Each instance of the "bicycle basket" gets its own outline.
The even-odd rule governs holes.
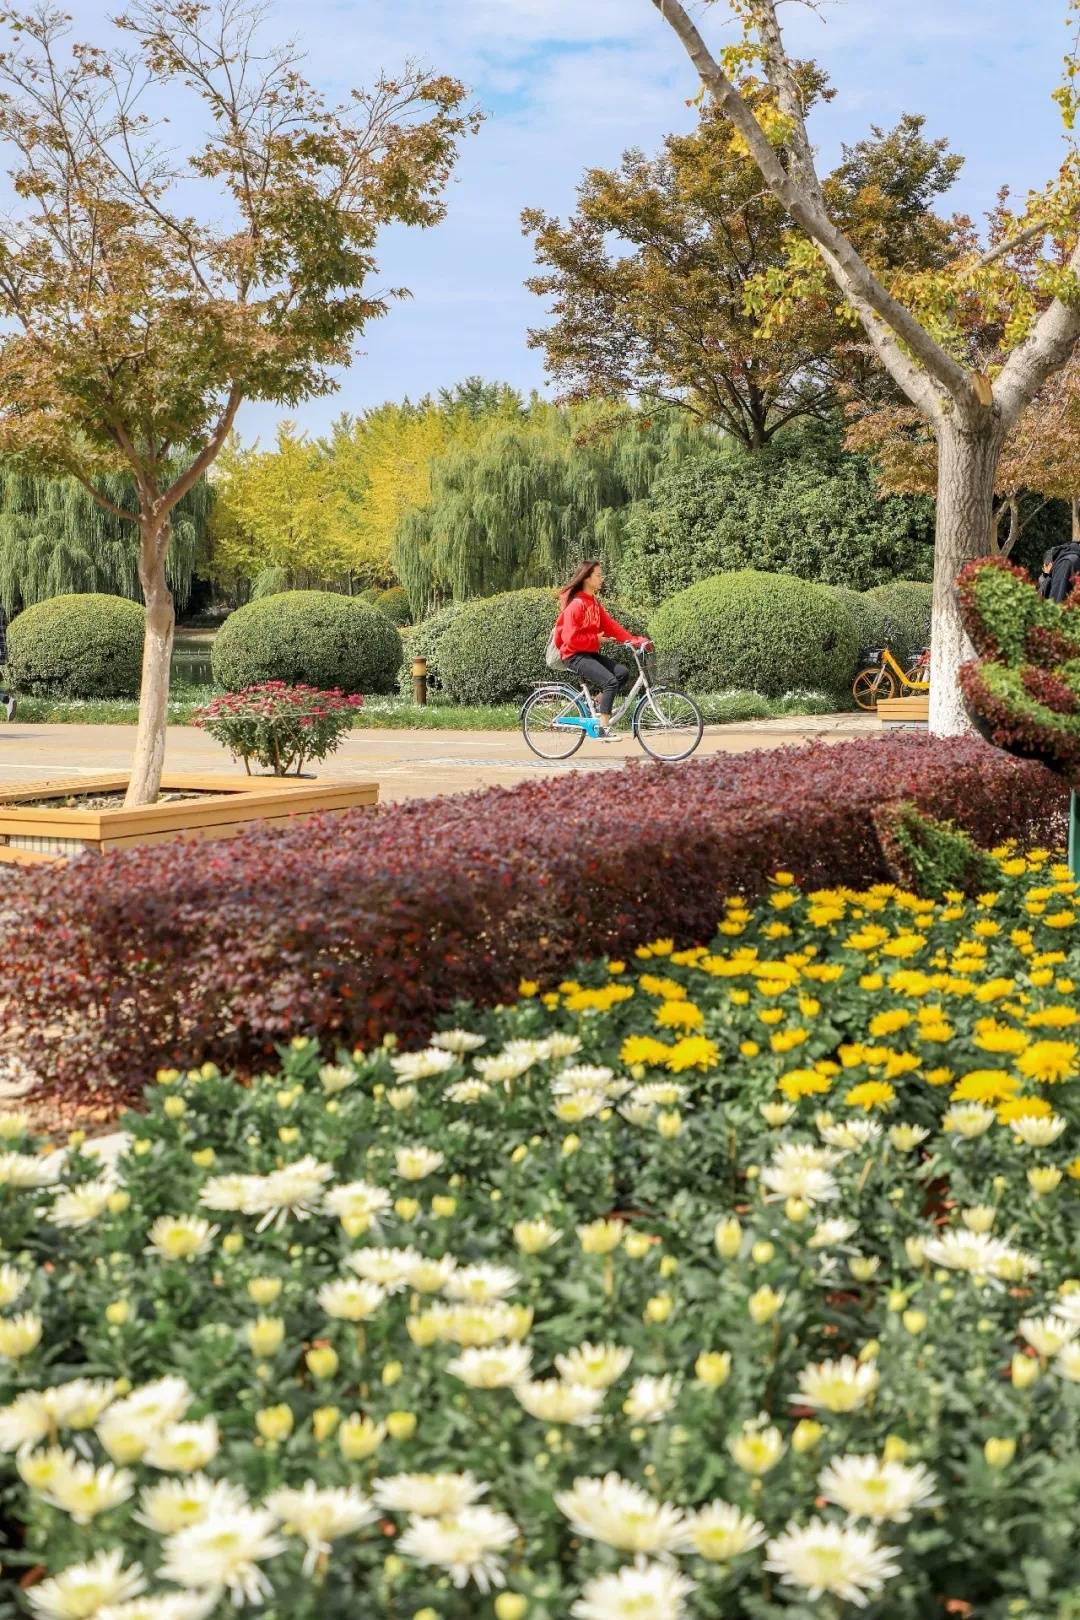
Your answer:
[[[859,657],[859,662],[861,666],[870,665],[880,665],[883,658],[883,649],[879,648],[864,648],[860,650]]]

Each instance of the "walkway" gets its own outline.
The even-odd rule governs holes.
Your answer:
[[[329,778],[377,779],[382,802],[471,790],[494,785],[511,786],[541,774],[557,774],[573,769],[592,772],[618,770],[627,758],[642,760],[645,756],[631,738],[611,745],[586,742],[570,763],[549,765],[531,756],[518,732],[500,731],[380,730],[353,731],[340,750],[321,766],[318,773]],[[128,767],[135,738],[134,726],[27,724],[0,725],[0,783],[18,784],[55,777],[87,776]],[[699,753],[740,752],[800,743],[815,738],[838,741],[880,732],[875,716],[860,714],[791,717],[707,728]],[[167,770],[234,773],[237,767],[220,745],[193,727],[171,727],[168,735]]]

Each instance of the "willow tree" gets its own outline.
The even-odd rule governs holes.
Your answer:
[[[933,628],[934,677],[930,705],[931,730],[941,735],[962,732],[969,727],[957,678],[960,664],[971,653],[953,588],[962,565],[985,551],[992,517],[996,469],[1005,438],[1050,376],[1069,359],[1080,336],[1080,161],[1071,146],[1058,176],[1009,222],[1009,232],[985,252],[966,254],[944,270],[892,273],[872,251],[862,252],[831,209],[816,167],[795,65],[786,52],[776,0],[713,0],[742,24],[742,38],[715,55],[680,0],[651,0],[683,46],[706,92],[734,127],[771,193],[783,204],[802,237],[793,245],[794,291],[769,290],[772,321],[831,280],[846,307],[862,326],[875,355],[900,390],[934,430],[938,452]],[[968,305],[974,300],[997,312],[1003,335],[1001,361],[991,372],[975,370],[964,360],[963,335]],[[1054,93],[1070,130],[1080,105],[1080,64],[1074,46],[1063,85]],[[1038,288],[1045,295],[1042,308],[1031,298],[1028,279],[1014,271],[1014,255],[1039,249]],[[760,118],[754,104],[760,74],[771,90],[768,118]],[[1080,20],[1080,0],[1067,0],[1071,19]]]
[[[14,458],[0,459],[0,603],[9,618],[23,607],[59,594],[97,592],[139,599],[141,594],[136,551],[131,542],[133,523],[137,521],[137,497],[132,481],[117,474],[97,480],[97,487],[110,503],[123,507],[130,515],[123,521],[100,504],[76,479],[50,477],[30,472]],[[172,540],[166,559],[167,584],[181,608],[189,598],[197,569],[206,567],[211,490],[204,478],[177,504],[171,518]]]
[[[348,363],[354,338],[388,307],[387,296],[367,292],[380,229],[390,221],[428,226],[444,214],[443,192],[463,134],[475,124],[459,81],[409,68],[333,108],[304,80],[292,49],[264,47],[259,38],[260,12],[241,0],[134,0],[109,47],[69,44],[68,18],[48,5],[27,14],[3,13],[9,46],[0,57],[0,137],[7,149],[16,205],[0,225],[0,446],[23,454],[45,470],[70,474],[116,520],[127,523],[132,514],[98,485],[102,474],[130,475],[139,499],[132,530],[146,615],[140,715],[127,803],[156,799],[163,765],[174,608],[166,573],[173,510],[214,462],[247,398],[293,404],[334,387],[332,368]],[[167,99],[174,129],[194,130],[194,148],[185,160],[166,147],[145,108]]]
[[[592,551],[613,563],[617,559],[623,511],[647,493],[659,468],[709,441],[700,429],[670,410],[651,413],[607,406],[558,407],[535,399],[527,410],[511,420],[497,413],[474,444],[457,444],[431,463],[429,502],[406,512],[398,524],[393,549],[394,568],[406,590],[414,613],[420,617],[451,598],[458,600],[552,582]]]

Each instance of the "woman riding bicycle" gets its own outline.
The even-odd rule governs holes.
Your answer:
[[[555,648],[561,659],[584,683],[598,690],[597,713],[602,737],[607,735],[615,697],[622,688],[629,674],[628,668],[600,655],[600,639],[605,636],[621,643],[643,647],[650,646],[648,638],[630,633],[608,615],[598,600],[604,581],[600,561],[591,560],[582,564],[560,594],[560,612],[553,632]]]

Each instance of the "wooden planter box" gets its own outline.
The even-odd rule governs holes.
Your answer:
[[[876,714],[883,725],[927,725],[929,716],[929,694],[915,694],[901,698],[880,700],[876,706]]]
[[[193,792],[199,796],[135,809],[78,809],[58,803],[56,808],[25,804],[54,795],[58,801],[77,795],[94,796],[127,790],[126,774],[46,780],[0,789],[0,863],[32,864],[63,859],[86,853],[97,855],[138,844],[151,844],[178,837],[201,840],[231,837],[256,824],[281,825],[295,818],[377,804],[379,787],[376,783],[338,782],[282,778],[165,773],[162,780],[162,791]]]

